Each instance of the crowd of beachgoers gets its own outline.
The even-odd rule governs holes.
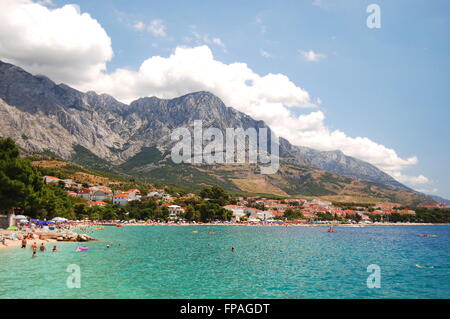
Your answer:
[[[25,225],[18,224],[5,230],[0,229],[0,248],[17,247],[24,249],[30,248],[34,256],[36,256],[37,251],[45,251],[51,248],[52,251],[57,252],[57,245],[54,243],[67,241],[88,241],[93,239],[86,235],[81,235],[70,230],[75,226],[70,222],[58,224],[53,224],[50,226],[31,222]],[[83,240],[79,240],[80,236],[83,237]]]

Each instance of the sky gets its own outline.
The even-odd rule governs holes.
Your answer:
[[[195,91],[205,90],[214,93],[227,104],[257,119],[266,121],[276,133],[296,144],[323,150],[341,150],[346,154],[371,163],[405,184],[419,191],[450,198],[450,128],[450,2],[445,0],[416,0],[376,1],[354,0],[214,1],[82,0],[1,0],[0,23],[0,59],[18,65],[35,74],[44,74],[58,83],[62,82],[84,91],[93,90],[99,93],[107,93],[126,103],[143,96],[171,98]],[[372,3],[379,6],[379,20],[372,20],[375,11],[367,10]],[[379,22],[379,28],[368,28],[367,19]]]

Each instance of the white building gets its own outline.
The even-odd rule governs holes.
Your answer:
[[[137,189],[130,189],[129,191],[125,192],[124,193],[128,195],[128,196],[134,200],[139,200],[141,197],[141,192]]]
[[[265,211],[254,208],[250,208],[246,207],[244,211],[245,214],[250,214],[250,219],[268,220],[269,219],[274,217],[274,215],[273,213],[269,211]]]
[[[126,194],[121,193],[123,194],[118,194],[113,196],[113,204],[123,206],[127,205],[129,202],[133,200],[131,197]]]
[[[92,196],[92,191],[89,189],[82,189],[79,191],[78,192],[77,196],[78,196],[86,200],[90,201]]]
[[[178,219],[180,215],[181,213],[182,215],[185,211],[181,206],[175,205],[169,205],[167,207],[169,211],[169,218],[173,220]]]
[[[106,190],[98,190],[93,192],[91,198],[92,201],[96,201],[111,200],[112,198],[112,192],[108,190],[104,189]]]
[[[238,221],[240,221],[243,216],[246,216],[245,209],[247,208],[242,206],[236,205],[226,205],[228,206],[224,206],[224,208],[232,212],[232,219]]]

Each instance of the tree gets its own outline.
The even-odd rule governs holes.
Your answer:
[[[304,218],[303,214],[298,210],[288,209],[284,212],[284,217],[289,220],[302,219]]]
[[[35,167],[33,167],[30,161],[19,157],[19,150],[14,141],[10,138],[0,139],[0,210],[7,211],[9,216],[13,213],[13,209],[17,207],[24,207],[38,199],[43,187],[43,183],[41,175]]]
[[[189,221],[199,221],[200,219],[200,212],[197,210],[191,205],[189,205],[186,210],[184,218]]]
[[[220,206],[219,204],[208,201],[201,204],[198,208],[198,209],[200,213],[200,220],[204,222],[209,222],[217,220],[231,220],[232,214],[232,212]]]
[[[212,202],[216,203],[221,206],[223,206],[227,205],[230,199],[230,198],[229,194],[221,187],[216,185],[212,187],[204,187],[200,193],[200,197],[204,199],[208,198]]]

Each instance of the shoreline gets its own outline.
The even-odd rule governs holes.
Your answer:
[[[31,233],[33,235],[33,239],[27,239],[27,248],[31,247],[32,243],[36,243],[39,247],[42,243],[47,244],[54,245],[57,243],[78,242],[82,242],[95,241],[95,239],[85,234],[79,234],[74,232],[68,231],[34,231],[30,230],[26,231],[22,230],[16,231],[8,230],[4,230],[0,229],[0,236],[5,238],[5,243],[6,245],[0,242],[0,251],[10,248],[21,248],[22,244],[21,239]],[[17,239],[6,238],[7,237],[12,237],[13,235]]]
[[[251,226],[262,227],[324,227],[334,226],[332,227],[351,227],[360,228],[364,227],[385,226],[441,226],[450,225],[445,223],[383,223],[361,224],[335,224],[331,223],[327,224],[306,224],[302,223],[296,224],[279,224],[273,223],[261,224],[239,223],[231,223],[227,224],[223,223],[207,223],[191,224],[185,223],[181,224],[173,223],[133,223],[129,224],[121,224],[124,226],[178,226],[182,227],[191,226],[234,226],[247,227]],[[116,227],[112,225],[92,224],[94,225],[84,225],[81,227]]]

